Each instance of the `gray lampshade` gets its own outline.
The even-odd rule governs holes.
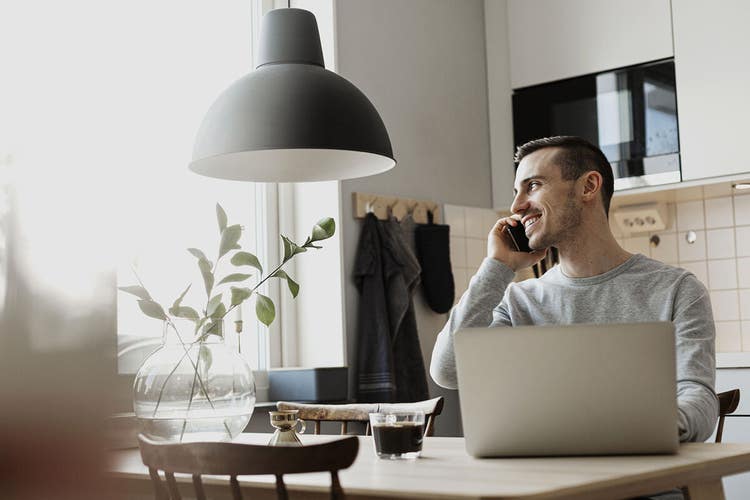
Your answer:
[[[278,9],[270,12],[263,18],[258,66],[256,70],[236,81],[219,96],[208,111],[198,131],[189,168],[199,174],[223,179],[268,182],[320,181],[360,177],[384,172],[395,165],[390,140],[384,124],[377,111],[364,94],[346,79],[325,69],[316,20],[312,13],[301,9]]]

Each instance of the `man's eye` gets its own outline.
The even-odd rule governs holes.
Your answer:
[[[530,181],[527,187],[528,191],[530,191],[535,188],[539,186],[539,183],[535,181],[532,181],[531,183]]]

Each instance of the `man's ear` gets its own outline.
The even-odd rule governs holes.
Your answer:
[[[582,176],[582,186],[583,190],[582,195],[584,201],[591,201],[597,197],[601,190],[603,182],[603,177],[598,171],[589,171]]]

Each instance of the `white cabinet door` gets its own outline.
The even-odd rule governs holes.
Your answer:
[[[672,0],[674,27],[675,61],[681,159],[683,180],[688,180],[750,172],[747,144],[750,130],[750,3],[746,0],[724,0],[713,2],[702,0]]]
[[[673,56],[670,8],[670,0],[508,0],[508,12],[511,58],[511,79],[513,88],[517,88],[636,64]],[[707,5],[715,3],[703,0]]]

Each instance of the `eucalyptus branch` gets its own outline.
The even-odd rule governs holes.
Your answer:
[[[278,271],[288,262],[294,258],[295,254],[284,260],[271,272],[267,274],[265,278],[264,278],[252,288],[253,292],[258,289],[261,285],[271,277]],[[300,247],[302,248],[308,248],[315,247],[310,243],[312,242],[308,242]]]
[[[216,209],[221,237],[216,260],[212,263],[200,249],[188,248],[189,252],[198,259],[198,265],[205,285],[207,300],[202,314],[191,307],[182,305],[182,300],[191,288],[187,286],[168,310],[154,301],[132,263],[131,268],[140,286],[126,286],[119,289],[139,298],[138,304],[143,313],[150,317],[164,321],[166,328],[174,330],[183,349],[183,353],[160,387],[153,416],[158,412],[167,384],[187,356],[194,373],[187,409],[191,410],[196,394],[202,390],[212,410],[217,410],[206,388],[208,380],[204,381],[199,369],[206,347],[204,343],[210,334],[215,334],[219,324],[232,311],[256,293],[256,317],[267,326],[275,319],[275,308],[272,300],[259,292],[259,288],[270,278],[274,277],[286,280],[293,298],[297,296],[300,286],[282,270],[283,266],[296,255],[310,248],[320,249],[314,243],[332,237],[335,231],[335,222],[330,218],[321,219],[313,227],[312,232],[303,245],[298,245],[282,234],[284,253],[281,263],[264,276],[262,266],[255,255],[247,252],[235,252],[230,261],[236,267],[250,266],[260,271],[259,281],[252,287],[231,287],[231,300],[227,308],[222,301],[224,291],[212,297],[213,292],[224,283],[241,283],[251,276],[244,271],[229,274],[216,283],[216,275],[221,259],[234,250],[241,249],[239,241],[244,228],[238,224],[228,225],[226,214],[218,203]],[[195,322],[194,342],[186,343],[171,317],[188,319]],[[189,351],[195,344],[199,344],[198,357],[194,362]],[[180,442],[184,435],[187,423],[185,419],[180,436]],[[224,429],[231,435],[227,422],[223,420]],[[210,366],[210,358],[204,361],[205,368]]]

